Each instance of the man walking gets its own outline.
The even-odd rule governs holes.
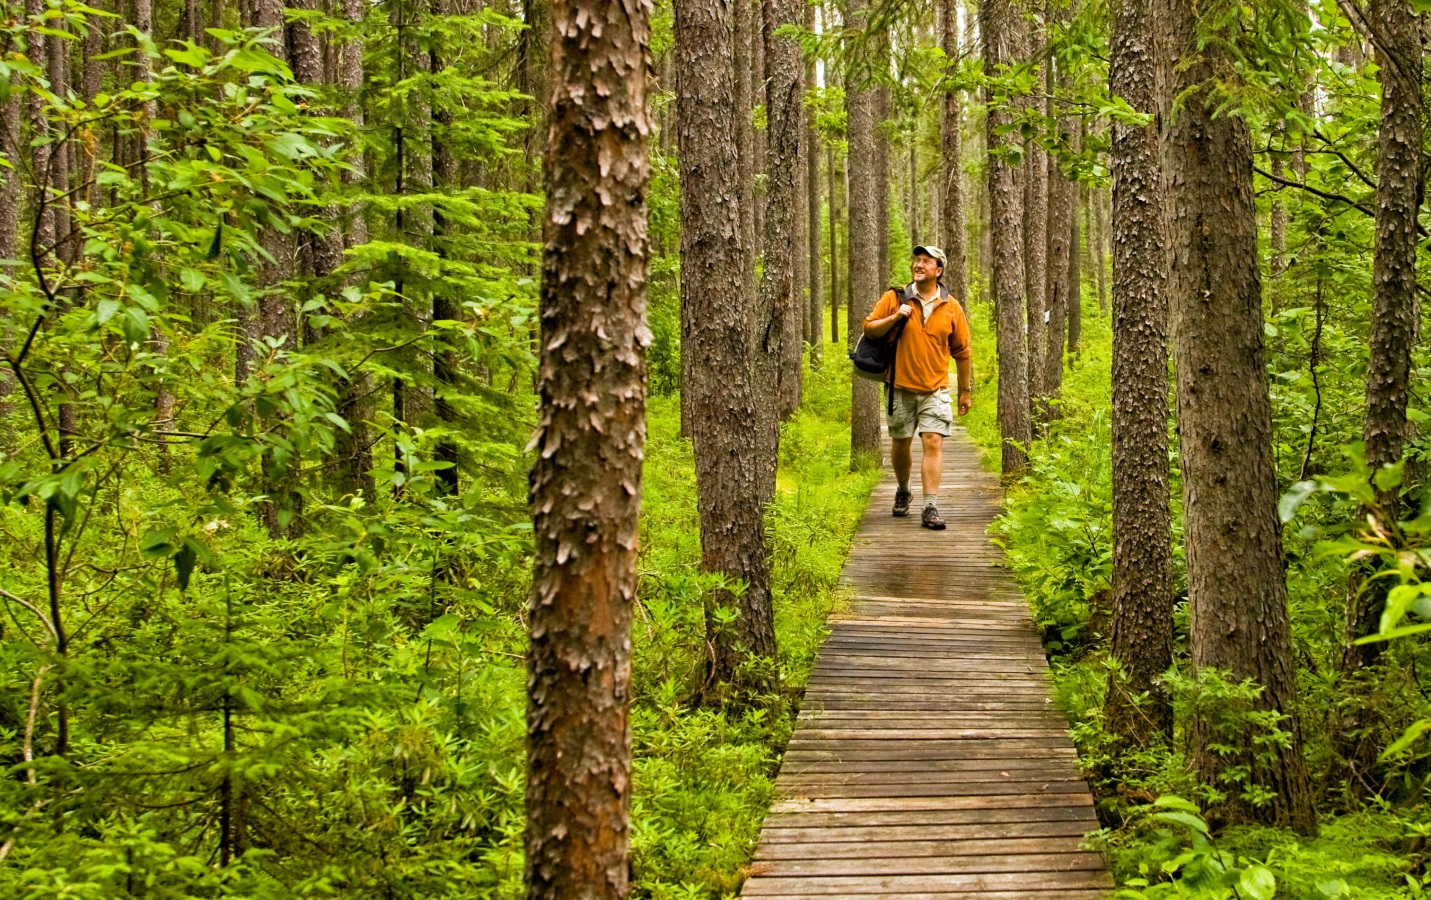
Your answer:
[[[893,407],[887,421],[892,444],[892,461],[898,483],[892,516],[907,517],[911,500],[912,439],[918,433],[923,447],[922,476],[923,500],[922,527],[943,531],[945,524],[938,511],[938,496],[942,471],[942,442],[950,433],[953,420],[949,383],[949,365],[951,358],[956,362],[958,385],[958,415],[966,416],[972,403],[972,350],[968,324],[962,308],[941,284],[946,255],[938,246],[914,247],[912,263],[913,283],[903,291],[887,290],[863,324],[865,336],[883,338],[901,321],[905,323],[897,339],[894,366]]]

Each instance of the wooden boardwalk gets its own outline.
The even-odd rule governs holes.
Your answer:
[[[766,822],[743,894],[744,898],[990,898],[994,900],[1082,900],[1103,897],[1113,885],[1099,855],[1080,849],[1082,835],[1099,827],[1063,716],[1051,706],[1046,660],[1025,604],[1011,576],[998,566],[1003,555],[984,532],[999,510],[998,480],[980,469],[977,450],[960,429],[945,445],[941,512],[949,527],[942,534],[919,527],[919,446],[916,442],[911,516],[901,520],[890,517],[895,484],[891,475],[874,493],[843,575],[858,595],[849,612],[832,619],[830,636],[821,649],[777,784],[778,798]]]

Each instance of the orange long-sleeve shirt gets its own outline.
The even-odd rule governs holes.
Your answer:
[[[967,320],[960,304],[945,293],[925,319],[922,304],[917,300],[910,301],[915,310],[908,318],[898,338],[895,363],[895,386],[922,394],[930,393],[948,386],[950,360],[972,360],[972,344]],[[894,315],[903,300],[895,290],[885,292],[865,321],[866,324]]]

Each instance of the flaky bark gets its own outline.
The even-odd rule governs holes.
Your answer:
[[[1368,465],[1374,469],[1397,462],[1404,452],[1412,349],[1416,334],[1417,301],[1416,296],[1417,217],[1422,197],[1423,35],[1421,17],[1414,14],[1407,0],[1371,0],[1367,19],[1379,23],[1376,53],[1382,92],[1378,145],[1375,254],[1373,266],[1373,298],[1362,438]],[[1352,578],[1347,607],[1347,639],[1341,668],[1346,675],[1374,662],[1384,646],[1381,642],[1358,646],[1353,641],[1377,630],[1385,594],[1383,586],[1363,583],[1359,573]],[[1381,497],[1382,504],[1394,512],[1398,502],[1394,492]]]
[[[751,335],[753,297],[742,289],[748,248],[742,243],[741,192],[737,139],[738,111],[734,86],[731,8],[721,0],[680,0],[675,4],[678,141],[682,206],[681,301],[690,312],[689,352],[694,360],[685,389],[691,393],[690,421],[696,468],[703,569],[746,582],[742,594],[723,592],[708,600],[706,626],[712,654],[710,676],[717,689],[762,690],[772,685],[775,648],[767,546],[764,537],[763,440],[752,440],[752,427],[760,423],[759,394],[752,378],[754,344]],[[715,606],[733,607],[738,614],[733,624],[721,625]],[[744,665],[751,656],[764,661],[752,666]]]
[[[1032,436],[1025,327],[1025,297],[1022,192],[1014,169],[998,151],[1006,146],[1010,136],[1000,133],[1014,118],[1005,98],[994,98],[992,86],[989,90],[986,137],[989,154],[987,161],[987,188],[990,208],[989,227],[991,240],[990,281],[995,307],[999,380],[998,413],[1002,443],[1002,474],[1007,480],[1018,476],[1027,467],[1027,448]],[[1023,22],[1011,0],[985,0],[979,10],[986,71],[997,77],[1018,62],[1024,46]]]
[[[867,83],[866,74],[853,67],[845,75],[845,98],[848,127],[848,173],[849,194],[847,236],[850,298],[847,317],[847,337],[850,348],[854,347],[862,331],[863,318],[872,310],[880,295],[881,283],[879,235],[879,205],[875,127],[876,91]],[[879,390],[875,382],[852,376],[852,467],[878,465],[881,460]],[[846,26],[855,34],[862,32],[866,23],[867,8],[865,0],[850,0],[846,13]]]
[[[966,257],[965,216],[962,177],[962,91],[949,86],[942,95],[942,172],[943,190],[941,212],[942,234],[940,240],[949,262],[945,268],[943,282],[953,296],[966,303],[968,278]],[[942,22],[942,48],[952,67],[962,58],[958,15],[960,0],[944,0]]]
[[[645,278],[648,249],[646,205],[650,4],[553,0],[550,113],[545,164],[547,200],[541,306],[540,407],[532,482],[534,565],[529,627],[526,813],[526,895],[529,900],[619,900],[629,895],[628,826],[631,780],[630,631],[637,581],[638,522],[645,429],[646,368]]]
[[[1182,99],[1162,145],[1171,217],[1170,297],[1176,366],[1192,659],[1196,670],[1216,670],[1238,681],[1250,679],[1262,688],[1256,705],[1282,714],[1286,745],[1253,748],[1250,734],[1237,751],[1218,751],[1226,741],[1209,717],[1195,717],[1192,735],[1196,770],[1205,783],[1222,787],[1229,767],[1247,766],[1251,780],[1271,793],[1271,802],[1256,808],[1233,797],[1216,815],[1227,820],[1263,820],[1310,834],[1316,825],[1298,714],[1272,451],[1271,414],[1264,349],[1250,134],[1245,120],[1225,114],[1214,116],[1213,84],[1236,76],[1223,44],[1204,42],[1198,24],[1205,12],[1202,0],[1169,0],[1157,34],[1167,38],[1168,71],[1174,72],[1168,95]]]
[[[1109,731],[1130,745],[1141,746],[1172,735],[1172,709],[1166,689],[1157,680],[1172,664],[1173,613],[1168,448],[1168,322],[1166,217],[1158,122],[1159,83],[1151,0],[1120,0],[1113,9],[1109,90],[1136,111],[1152,116],[1147,125],[1112,124],[1113,209],[1113,422],[1113,601],[1110,654],[1121,667],[1110,675],[1104,715]]]

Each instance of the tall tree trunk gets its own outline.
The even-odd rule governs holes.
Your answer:
[[[754,44],[757,39],[757,16],[751,0],[731,0],[733,9],[736,122],[739,159],[739,212],[741,219],[741,245],[745,249],[742,257],[745,268],[742,285],[748,297],[754,297],[756,289],[755,249],[762,233],[757,229],[755,188],[756,156],[755,132],[752,115],[758,79],[754,75]]]
[[[681,300],[691,312],[690,356],[695,360],[686,388],[692,393],[691,426],[695,459],[704,570],[744,581],[747,588],[738,595],[723,591],[707,599],[706,624],[711,654],[710,680],[721,688],[760,691],[773,685],[775,648],[767,545],[764,538],[764,453],[768,442],[758,439],[752,451],[751,426],[761,421],[760,394],[752,379],[755,347],[751,334],[753,296],[743,290],[747,250],[743,243],[737,121],[740,115],[734,85],[731,8],[721,0],[677,0],[675,5],[678,141],[682,209]],[[723,625],[717,606],[736,609],[735,622]],[[748,655],[767,661],[762,665],[747,665]]]
[[[806,318],[803,291],[804,262],[799,256],[805,245],[803,215],[805,210],[801,186],[805,169],[803,154],[803,61],[800,45],[789,36],[775,34],[781,27],[799,27],[804,22],[803,0],[766,0],[759,5],[763,16],[764,103],[767,112],[763,144],[765,173],[762,281],[760,291],[761,315],[771,316],[763,337],[758,336],[757,360],[761,352],[771,353],[776,364],[775,409],[779,415],[771,437],[778,446],[778,422],[793,415],[801,400],[803,359],[802,324]],[[773,497],[776,455],[773,451],[768,461],[770,472],[769,490]]]
[[[760,242],[764,233],[764,219],[767,203],[767,194],[762,178],[767,155],[766,129],[753,127],[755,108],[764,104],[766,95],[765,83],[768,76],[765,57],[764,20],[764,0],[745,0],[753,8],[748,12],[750,35],[752,86],[750,99],[751,107],[746,117],[752,124],[752,156],[751,173],[754,202],[753,207],[753,240],[750,244],[750,263],[753,272],[757,269],[760,255],[763,249]]]
[[[529,626],[525,870],[527,900],[622,900],[629,894],[628,829],[631,777],[630,630],[637,583],[638,520],[645,435],[647,210],[650,4],[552,0],[550,123],[545,160],[547,206],[541,307],[540,408],[531,486],[535,549]]]
[[[948,260],[943,281],[952,295],[967,304],[968,271],[966,256],[967,245],[962,177],[963,150],[962,143],[962,90],[950,86],[942,94],[942,161],[943,191],[941,213],[942,235],[940,239]],[[959,23],[959,0],[943,0],[942,46],[951,70],[958,65],[962,57]]]
[[[1028,386],[1032,404],[1033,425],[1036,431],[1047,418],[1047,387],[1045,373],[1048,301],[1046,294],[1048,282],[1047,239],[1049,202],[1048,153],[1031,140],[1026,145],[1024,164],[1024,233],[1025,288],[1027,300]],[[1031,17],[1033,25],[1025,56],[1030,58],[1042,54],[1046,43],[1046,25],[1035,12]],[[1046,119],[1050,113],[1047,96],[1030,102],[1036,111]],[[1046,60],[1042,71],[1046,79],[1048,64]]]
[[[823,347],[822,237],[821,232],[821,196],[819,164],[819,142],[814,126],[813,114],[803,102],[804,96],[817,83],[813,56],[806,66],[801,105],[804,127],[806,225],[804,250],[806,254],[808,298],[807,320],[812,366],[821,366]],[[806,30],[813,33],[816,27],[815,5],[806,3],[805,22]]]
[[[1136,111],[1154,116],[1144,127],[1113,122],[1111,156],[1113,180],[1113,527],[1113,605],[1110,653],[1120,666],[1110,676],[1104,714],[1108,729],[1129,745],[1142,746],[1172,735],[1172,707],[1165,688],[1157,681],[1172,665],[1173,611],[1168,446],[1168,325],[1166,209],[1159,141],[1159,77],[1152,0],[1120,0],[1113,9],[1109,90]]]
[[[1382,92],[1378,143],[1375,254],[1373,266],[1374,288],[1362,438],[1368,465],[1375,470],[1400,460],[1405,447],[1412,346],[1415,342],[1417,323],[1417,217],[1422,199],[1423,73],[1423,35],[1421,18],[1413,12],[1408,0],[1372,0],[1368,10],[1368,20],[1379,23],[1376,53]],[[1363,585],[1363,573],[1353,573],[1347,604],[1347,639],[1341,667],[1346,676],[1376,661],[1384,645],[1379,643],[1356,646],[1355,640],[1377,630],[1386,593],[1379,580]],[[1394,492],[1386,492],[1380,498],[1381,506],[1394,513],[1400,504]]]
[[[341,385],[337,402],[337,411],[349,425],[348,431],[339,430],[335,451],[340,467],[339,483],[342,490],[361,490],[371,496],[375,486],[370,471],[373,465],[370,420],[373,409],[374,380],[370,374],[363,373]],[[364,79],[362,35],[358,35],[337,44],[334,79],[341,101],[341,115],[359,129],[365,125],[364,110],[358,99]],[[346,250],[368,241],[367,223],[360,205],[350,201],[341,208],[339,220],[335,224]],[[345,192],[354,190],[367,181],[364,156],[354,153],[341,176]],[[363,23],[367,5],[363,0],[342,0],[341,11],[347,25],[356,29]]]
[[[0,260],[19,261],[20,218],[22,193],[21,174],[24,166],[21,124],[21,92],[13,91],[0,104],[0,151],[8,165],[0,169]],[[0,422],[5,422],[10,409],[9,398],[15,388],[14,375],[0,359]],[[8,451],[13,448],[16,432],[7,426],[0,430],[6,436],[0,439],[0,447]],[[8,40],[0,44],[6,54],[14,50]],[[9,347],[0,347],[0,355],[7,351]]]
[[[1091,188],[1088,197],[1093,220],[1092,233],[1090,237],[1091,255],[1096,272],[1096,279],[1100,312],[1106,314],[1108,310],[1108,293],[1107,276],[1109,267],[1107,258],[1109,229],[1105,206],[1104,193],[1102,188]]]
[[[1207,42],[1198,25],[1205,12],[1202,0],[1169,0],[1157,34],[1168,37],[1167,70],[1174,72],[1169,96],[1182,98],[1162,149],[1171,215],[1170,297],[1177,384],[1192,662],[1197,671],[1215,670],[1237,681],[1250,679],[1262,688],[1255,705],[1282,715],[1286,744],[1261,747],[1254,753],[1251,733],[1233,742],[1245,750],[1226,752],[1227,738],[1209,717],[1197,717],[1193,725],[1194,764],[1204,784],[1226,787],[1223,777],[1231,767],[1246,767],[1252,782],[1270,792],[1271,802],[1257,808],[1233,798],[1216,814],[1227,821],[1262,820],[1310,834],[1316,826],[1298,713],[1272,450],[1271,413],[1263,339],[1250,133],[1244,119],[1213,113],[1212,87],[1235,70],[1223,45]]]
[[[881,292],[879,206],[875,125],[877,91],[868,82],[868,74],[851,65],[845,76],[845,101],[848,126],[848,208],[847,227],[849,303],[847,309],[847,337],[852,350],[862,332],[864,317],[871,311]],[[880,465],[881,460],[879,390],[873,381],[852,377],[852,461],[852,468]],[[866,0],[849,0],[844,20],[853,40],[864,31],[867,14]]]
[[[38,92],[30,92],[28,96],[30,167],[35,194],[30,205],[33,220],[30,229],[32,247],[45,249],[53,245],[56,236],[54,211],[50,196],[51,144],[48,140],[49,126],[45,101]],[[49,37],[32,27],[26,36],[28,61],[36,69],[44,73],[48,67],[48,42],[59,38]],[[46,8],[44,0],[25,0],[25,14],[32,22],[41,17]]]
[[[798,176],[803,170],[800,153],[803,64],[799,45],[786,36],[776,34],[778,29],[803,21],[799,0],[765,0],[760,7],[763,17],[762,36],[766,68],[762,101],[766,106],[765,151],[765,213],[763,217],[763,264],[758,299],[755,351],[757,381],[768,384],[772,402],[759,404],[767,417],[763,430],[767,445],[762,495],[767,504],[774,494],[780,419],[788,418],[799,405],[802,356],[800,329],[804,308],[798,291],[800,270],[798,221],[803,210],[799,205]]]
[[[1071,363],[1077,359],[1082,326],[1082,276],[1084,252],[1080,227],[1080,210],[1083,205],[1087,189],[1081,182],[1070,186],[1070,201],[1072,205],[1068,218],[1070,256],[1068,277],[1067,330],[1067,352]],[[1079,117],[1077,129],[1074,134],[1074,152],[1081,152],[1085,127],[1084,119]]]
[[[545,136],[546,114],[545,101],[548,95],[547,74],[547,50],[550,40],[551,11],[548,0],[523,0],[521,7],[525,27],[518,36],[516,72],[520,90],[531,98],[523,104],[529,126],[524,142],[528,172],[531,172],[538,157],[540,142]]]
[[[54,238],[58,258],[68,264],[76,260],[77,248],[70,237],[71,223],[69,189],[69,156],[74,147],[67,142],[52,147],[50,151],[48,181],[53,192]],[[50,91],[63,98],[68,94],[70,77],[69,40],[52,37],[46,42]],[[142,55],[138,58],[145,61],[140,66],[146,81],[148,74],[147,60]],[[147,19],[136,17],[136,28],[147,24]],[[136,0],[136,9],[147,6],[148,0]]]
[[[445,337],[433,348],[434,414],[444,427],[454,431],[461,426],[451,400],[458,391],[459,355]],[[450,191],[460,187],[457,161],[450,148],[448,137],[452,123],[451,114],[445,106],[434,110],[430,141],[434,191]],[[439,441],[434,452],[435,460],[446,465],[434,473],[444,494],[455,495],[460,490],[457,445],[451,438]],[[457,321],[460,317],[460,306],[443,282],[433,288],[431,308],[431,321]],[[446,259],[449,225],[440,209],[434,209],[432,231],[433,249],[439,258]],[[429,68],[436,79],[444,71],[446,63],[440,30],[429,39]],[[434,17],[445,17],[449,14],[448,0],[431,0],[431,12]],[[451,332],[439,331],[443,336]]]
[[[838,237],[840,188],[843,183],[837,172],[837,162],[834,149],[831,145],[827,151],[828,210],[829,232],[829,272],[830,320],[831,342],[838,345],[840,338],[840,331],[838,314],[841,283],[838,274],[839,268]]]
[[[0,104],[0,151],[9,165],[0,168],[0,260],[18,261],[19,251],[22,173],[25,165],[22,155],[24,146],[21,127],[21,99],[24,94],[13,90]],[[7,41],[2,44],[5,54],[12,52],[13,48]],[[6,391],[4,386],[6,374],[0,374],[0,392]]]
[[[995,152],[1009,141],[1005,129],[1014,119],[1014,111],[1002,102],[996,102],[992,86],[986,92],[987,113],[986,142],[989,151],[986,166],[991,248],[989,280],[995,308],[999,382],[998,413],[1002,443],[1002,473],[1006,480],[1020,475],[1027,466],[1027,447],[1032,437],[1025,321],[1026,304],[1023,245],[1023,198],[1015,168]],[[1021,61],[1025,43],[1024,24],[1013,0],[984,0],[979,10],[985,69],[991,76],[1000,77]]]
[[[1064,224],[1071,216],[1074,197],[1073,186],[1062,174],[1055,155],[1049,153],[1046,176],[1048,186],[1048,205],[1046,235],[1047,282],[1045,291],[1048,313],[1045,335],[1044,388],[1049,402],[1047,413],[1050,420],[1060,416],[1058,401],[1061,391],[1066,332],[1070,256],[1069,232]],[[1054,96],[1056,87],[1067,87],[1067,74],[1057,70],[1057,60],[1051,56],[1047,64],[1046,86],[1050,97]],[[1069,124],[1069,116],[1054,118],[1060,131]]]
[[[890,141],[885,133],[891,110],[891,100],[889,86],[881,82],[874,90],[874,151],[875,210],[876,220],[878,280],[881,289],[892,279],[891,240],[891,166]],[[886,77],[889,66],[889,32],[883,29],[875,39],[877,72],[881,78]]]

